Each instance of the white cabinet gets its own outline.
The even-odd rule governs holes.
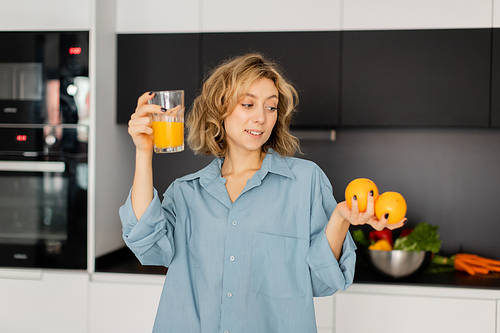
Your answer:
[[[500,26],[500,0],[493,0],[493,27],[495,28],[499,28]]]
[[[319,31],[340,30],[341,0],[310,0],[306,2],[299,0],[260,0],[248,2],[227,0],[203,0],[202,17],[202,32],[233,32],[256,31]]]
[[[87,333],[87,309],[89,275],[85,272],[78,273],[74,272],[63,272],[24,270],[0,270],[0,332],[17,333],[34,332],[45,333],[65,333],[69,332],[76,333]]]
[[[496,333],[500,333],[500,300],[498,300],[497,303],[497,320],[496,318],[497,326]]]
[[[318,333],[332,333],[333,331],[334,317],[335,295],[331,296],[325,297],[318,297],[314,298],[314,303],[316,319],[316,323],[318,331]]]
[[[116,33],[169,33],[192,32],[199,32],[200,28],[200,5],[201,1],[197,0],[167,1],[149,0],[135,1],[137,0],[116,0]]]
[[[437,288],[401,287],[396,286],[382,287],[374,285],[369,287],[363,286],[359,289],[354,284],[347,292],[337,293],[336,300],[335,322],[336,333],[344,333],[368,331],[372,333],[404,333],[433,333],[450,332],[467,333],[472,332],[495,333],[497,322],[497,300],[494,298],[500,296],[498,291],[464,290],[456,288]]]
[[[106,333],[111,332],[130,333],[151,332],[156,314],[165,276],[133,274],[118,274],[94,273],[90,285],[90,300],[89,304],[90,312],[90,325],[89,333]],[[319,333],[333,333],[334,296],[329,297],[319,297],[314,299],[316,315],[316,322]]]
[[[490,28],[492,25],[492,13],[493,7],[492,0],[459,1],[453,0],[429,0],[411,1],[389,0],[371,1],[373,0],[350,0],[344,1],[343,14],[343,26],[344,30],[422,29],[443,29],[466,28]]]
[[[305,3],[300,0],[279,0],[243,2],[227,0],[194,0],[172,1],[145,0],[139,2],[134,0],[116,0],[116,33],[169,33],[192,32],[231,32],[254,31],[317,31],[340,30],[341,0],[312,0]]]
[[[17,1],[0,1],[0,30],[7,31],[48,31],[89,30],[90,26],[90,0],[46,0],[42,1],[36,0],[19,0]]]
[[[111,332],[130,333],[151,333],[161,294],[164,276],[159,276],[119,274],[102,274],[94,274],[90,286],[90,325],[89,333],[107,333]]]

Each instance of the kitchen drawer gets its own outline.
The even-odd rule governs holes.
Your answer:
[[[336,297],[336,333],[360,332],[383,333],[419,333],[423,332],[430,333],[454,332],[461,333],[477,332],[488,333],[495,333],[497,310],[497,301],[490,299],[466,299],[442,297],[431,297],[353,293],[339,293]]]
[[[500,333],[500,300],[498,300],[497,303],[497,328],[496,333]]]
[[[90,333],[103,333],[114,332],[127,333],[148,332],[152,331],[153,325],[161,294],[164,276],[145,276],[138,274],[133,275],[123,274],[94,274],[94,278],[90,285]]]
[[[319,333],[333,332],[334,313],[335,303],[335,296],[329,296],[327,297],[315,297],[314,302],[316,321],[317,328]]]
[[[33,270],[16,270],[0,270],[0,332],[19,333],[30,332],[71,333],[87,333],[87,296],[89,277],[86,272],[77,273],[69,272],[49,272]]]

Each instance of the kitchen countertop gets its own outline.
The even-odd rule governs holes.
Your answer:
[[[470,276],[466,273],[455,271],[436,273],[429,273],[425,271],[419,274],[405,279],[395,280],[384,276],[375,272],[366,265],[360,262],[357,266],[354,281],[356,283],[391,285],[405,285],[435,287],[452,287],[465,288],[488,289],[500,290],[500,277],[497,273],[496,278],[491,278]],[[148,274],[157,274],[166,275],[167,268],[160,266],[143,266],[128,248],[123,248],[119,250],[96,259],[96,272],[103,273],[125,273]]]
[[[425,271],[417,275],[405,279],[395,280],[384,276],[375,272],[368,268],[362,267],[357,267],[355,275],[354,282],[357,283],[382,284],[387,285],[409,285],[416,286],[439,287],[454,287],[467,288],[490,289],[500,290],[500,277],[491,278],[471,276],[463,272],[455,271],[436,273],[429,273]]]
[[[101,273],[126,273],[149,274],[160,274],[165,275],[167,271],[167,268],[162,266],[148,266],[142,265],[133,253],[133,252],[126,247],[123,248],[95,259],[95,271]]]

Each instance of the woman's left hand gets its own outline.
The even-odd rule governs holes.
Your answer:
[[[367,197],[367,208],[365,212],[359,212],[358,207],[358,201],[353,198],[351,208],[348,206],[346,201],[340,202],[335,209],[334,214],[336,213],[353,225],[363,225],[367,224],[372,226],[376,230],[381,230],[387,228],[393,230],[402,227],[405,223],[407,219],[406,217],[397,223],[388,224],[388,214],[386,214],[379,220],[375,214],[374,205],[375,201],[373,196],[369,194]]]

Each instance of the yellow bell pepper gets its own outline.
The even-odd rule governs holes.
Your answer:
[[[374,244],[369,246],[368,249],[372,250],[387,251],[392,251],[392,247],[390,243],[385,239],[380,239]]]

